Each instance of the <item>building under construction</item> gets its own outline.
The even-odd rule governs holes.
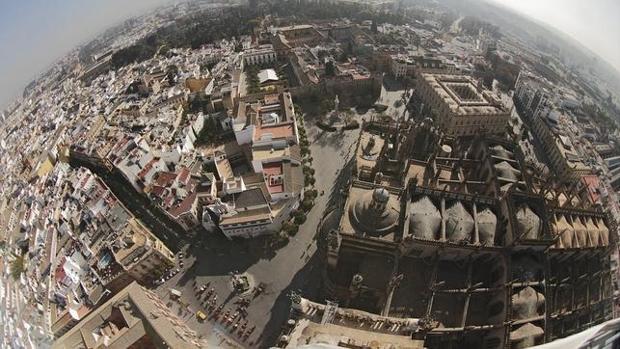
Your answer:
[[[396,124],[369,122],[363,125],[358,144],[352,178],[340,205],[325,217],[322,230],[327,242],[325,281],[326,296],[342,307],[366,312],[384,318],[364,321],[385,321],[389,319],[415,319],[417,325],[406,328],[411,340],[430,348],[522,348],[567,336],[612,318],[616,271],[609,257],[616,243],[616,227],[601,208],[590,202],[582,186],[549,182],[527,163],[517,143],[509,137],[485,136],[449,138],[427,118],[422,121]]]

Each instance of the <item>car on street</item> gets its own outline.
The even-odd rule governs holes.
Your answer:
[[[199,321],[203,321],[207,319],[207,315],[203,312],[199,310],[199,311],[196,312],[196,316]]]

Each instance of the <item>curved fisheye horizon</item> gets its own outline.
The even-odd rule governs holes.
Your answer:
[[[614,38],[620,31],[620,24],[615,19],[615,14],[620,13],[620,3],[613,0],[601,0],[588,3],[576,0],[570,1],[553,0],[549,1],[523,0],[518,1],[504,0],[486,0],[486,1],[508,7],[555,29],[569,36],[613,66],[617,72],[620,72],[620,44]]]
[[[0,47],[6,47],[5,59],[0,60],[0,71],[6,82],[7,87],[0,90],[0,107],[4,107],[18,96],[25,85],[62,55],[127,17],[140,14],[158,6],[180,3],[174,0],[143,0],[127,3],[120,1],[92,1],[87,4],[75,1],[63,1],[58,4],[42,1],[28,0],[30,1],[6,2],[0,15]],[[620,81],[620,43],[612,38],[620,36],[620,23],[615,19],[615,14],[620,13],[620,3],[613,0],[598,0],[594,2],[595,6],[579,0],[566,1],[562,0],[545,1],[529,0],[480,0],[511,9],[547,25],[569,36],[611,65],[615,70],[616,79]],[[620,90],[619,82],[616,90]]]
[[[218,0],[54,1],[4,1],[0,9],[0,160],[0,349],[139,348],[406,348],[410,349],[479,348],[618,348],[620,310],[618,229],[620,221],[620,40],[620,4],[612,0],[520,0]]]
[[[157,6],[175,3],[171,0],[141,0],[128,2],[115,0],[109,1],[93,1],[86,3],[79,1],[68,0],[55,2],[32,0],[26,1],[7,1],[3,3],[0,15],[0,47],[4,48],[4,53],[0,59],[0,72],[5,80],[0,91],[0,106],[3,107],[17,97],[28,83],[50,67],[57,59],[109,28],[132,16],[141,15]]]

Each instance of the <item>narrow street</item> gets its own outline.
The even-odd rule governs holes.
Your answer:
[[[136,191],[129,183],[126,179],[116,172],[110,172],[106,169],[83,162],[72,159],[70,163],[73,167],[83,166],[89,169],[103,180],[103,181],[121,202],[126,207],[138,218],[173,252],[178,252],[183,240],[187,240],[187,235],[178,224],[174,222],[144,196]]]

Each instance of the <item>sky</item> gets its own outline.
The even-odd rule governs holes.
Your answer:
[[[25,86],[54,62],[79,44],[87,41],[99,33],[133,15],[139,14],[164,3],[171,2],[170,0],[0,0],[0,109],[21,93]]]
[[[11,99],[20,94],[24,87],[38,74],[44,71],[50,64],[77,45],[93,37],[98,33],[132,15],[139,14],[151,8],[174,0],[0,0],[0,78],[0,107],[5,106]],[[620,71],[620,0],[489,0],[505,5],[557,28],[573,37],[602,57]]]
[[[569,35],[604,59],[620,72],[620,0],[487,0],[506,6],[549,25]]]

